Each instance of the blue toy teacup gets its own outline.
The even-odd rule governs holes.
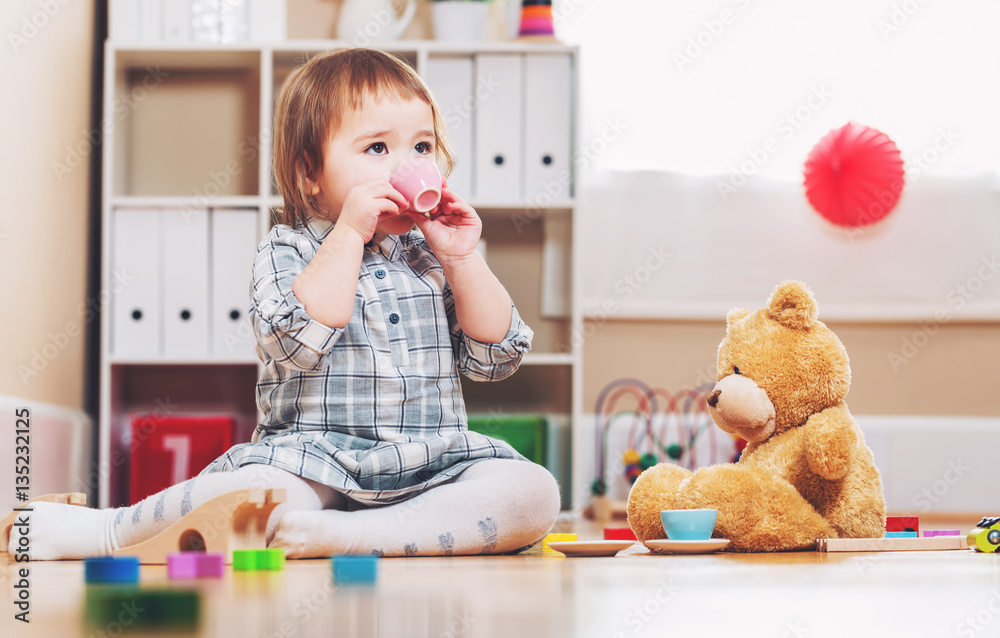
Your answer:
[[[717,509],[684,509],[680,510],[661,510],[661,521],[668,540],[707,540],[711,537],[715,527],[717,518]]]

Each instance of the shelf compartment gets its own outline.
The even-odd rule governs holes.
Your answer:
[[[214,205],[213,198],[258,194],[260,143],[260,51],[232,51],[178,50],[162,52],[139,50],[114,51],[117,89],[105,111],[116,121],[114,151],[116,158],[112,181],[113,194],[129,196],[182,196],[207,201],[206,205]]]
[[[109,506],[128,504],[129,456],[129,416],[135,412],[157,415],[208,414],[226,414],[236,421],[233,443],[248,442],[257,422],[257,412],[255,394],[258,371],[256,364],[234,364],[212,365],[203,363],[167,365],[115,364],[110,367],[111,396],[109,446],[106,456],[101,459],[102,467],[108,468]]]
[[[490,268],[507,290],[522,318],[534,332],[532,351],[557,354],[569,354],[572,350],[571,322],[569,318],[543,316],[544,224],[540,221],[519,225],[515,224],[512,216],[483,216],[483,231],[482,236],[486,243],[486,259]]]
[[[461,384],[468,414],[488,414],[505,415],[531,413],[561,414],[566,415],[571,414],[571,394],[572,366],[526,366],[522,365],[515,374],[501,381],[489,382],[478,382],[462,377]]]

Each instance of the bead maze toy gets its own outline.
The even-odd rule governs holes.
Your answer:
[[[115,555],[136,555],[143,564],[165,564],[169,554],[174,552],[195,551],[221,552],[229,564],[233,561],[233,550],[246,549],[258,549],[266,547],[265,530],[266,522],[272,510],[285,500],[285,491],[281,489],[253,489],[235,491],[214,498],[196,508],[159,534],[148,540],[116,551]]]
[[[661,462],[672,462],[692,470],[702,465],[714,464],[726,460],[737,461],[741,446],[734,444],[736,455],[726,459],[721,458],[717,429],[707,407],[707,396],[715,384],[707,383],[673,393],[661,388],[652,388],[638,379],[623,378],[608,384],[599,394],[595,408],[595,456],[596,476],[591,484],[592,502],[584,511],[584,515],[603,523],[615,518],[625,518],[626,502],[609,498],[607,469],[608,457],[608,439],[611,428],[622,417],[633,418],[621,464],[624,476],[631,483],[646,469]],[[707,458],[699,459],[698,443],[703,438],[708,442]],[[633,409],[619,409],[619,404],[630,398],[634,400]],[[671,441],[670,432],[672,427],[676,427],[676,435]]]
[[[11,530],[18,517],[28,510],[33,503],[46,502],[86,506],[87,498],[85,493],[61,493],[45,495],[29,500],[10,513],[0,521],[0,554],[7,553]]]
[[[988,553],[997,553],[1000,548],[1000,517],[984,517],[977,525],[974,529],[969,532],[966,537],[966,542],[968,546],[977,552]]]

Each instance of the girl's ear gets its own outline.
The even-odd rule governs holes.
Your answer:
[[[300,161],[297,166],[296,170],[299,177],[299,180],[302,185],[301,191],[310,195],[315,196],[320,193],[320,186],[318,182],[314,180],[311,176],[313,172],[306,161]]]

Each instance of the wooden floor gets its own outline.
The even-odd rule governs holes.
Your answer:
[[[963,551],[856,554],[788,553],[784,554],[671,556],[653,555],[639,544],[613,558],[552,558],[536,554],[505,557],[402,558],[381,560],[377,585],[370,588],[333,587],[329,560],[289,561],[284,573],[227,573],[224,579],[178,585],[168,580],[163,566],[143,566],[141,587],[195,587],[202,593],[203,617],[197,635],[272,638],[323,636],[439,637],[488,636],[522,638],[568,636],[622,637],[641,636],[856,636],[1000,636],[1000,566],[997,555]],[[30,626],[13,620],[18,563],[0,562],[0,587],[2,591],[0,636],[42,636],[57,638],[119,636],[119,626],[89,627],[83,623],[83,563],[76,561],[30,563]],[[576,531],[584,538],[597,538],[597,530],[585,521],[561,521],[556,531]],[[979,519],[970,516],[951,524],[966,531]]]

